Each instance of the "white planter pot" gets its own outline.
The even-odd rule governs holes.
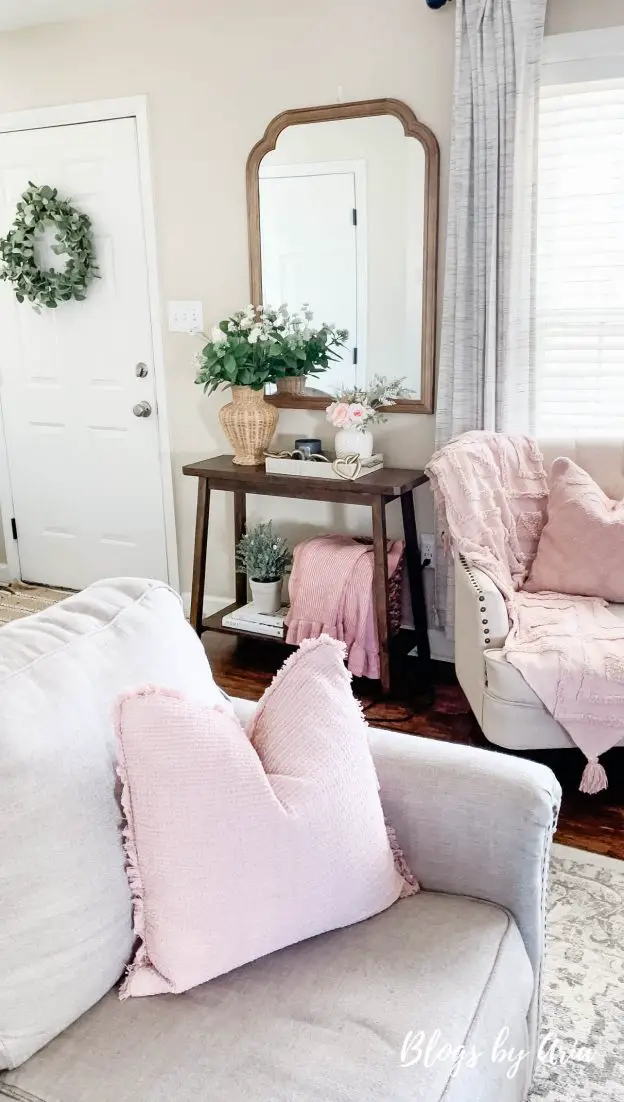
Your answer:
[[[347,429],[341,429],[336,433],[335,440],[335,452],[337,457],[343,457],[349,455],[355,454],[364,459],[370,458],[373,453],[373,434],[369,430]]]
[[[282,580],[267,582],[261,582],[250,578],[250,585],[253,605],[258,612],[269,614],[278,611],[282,603]]]

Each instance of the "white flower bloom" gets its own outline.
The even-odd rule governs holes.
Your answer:
[[[235,322],[231,321],[228,324],[228,332],[233,332],[237,331],[237,326]]]
[[[239,330],[245,330],[249,329],[253,326],[254,322],[254,317],[243,317],[239,324]]]
[[[261,330],[259,326],[254,326],[250,331],[247,337],[248,343],[253,344],[257,343],[261,333]]]
[[[227,336],[218,326],[214,326],[211,331],[211,339],[214,344],[222,343],[227,341]]]

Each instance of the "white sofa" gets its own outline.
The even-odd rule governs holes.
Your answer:
[[[458,679],[485,736],[493,744],[514,750],[569,748],[575,746],[568,734],[549,713],[518,671],[505,659],[502,649],[509,631],[509,623],[505,603],[498,589],[486,575],[457,559],[455,565],[455,664]],[[555,458],[566,455],[589,473],[609,497],[618,500],[624,498],[624,441],[576,441],[567,439],[547,441],[541,444],[547,471]],[[624,632],[624,605],[611,605],[612,609],[622,621]],[[624,746],[624,737],[618,745]]]
[[[183,616],[180,599],[163,584],[129,579],[97,585],[47,611],[0,630],[0,1068],[0,1098],[30,1102],[406,1102],[526,1102],[536,1049],[544,942],[544,912],[549,853],[561,791],[550,769],[481,750],[379,730],[369,732],[384,806],[424,890],[370,920],[297,944],[185,993],[119,1001],[114,985],[132,949],[131,902],[125,877],[114,771],[114,705],[121,691],[143,683],[166,684],[209,701],[216,691],[202,646]],[[437,1028],[445,1044],[481,1054],[455,1071],[451,1060],[424,1061],[418,1031],[430,1039]],[[508,1030],[506,1048],[528,1052],[516,1075],[490,1055],[502,1028]],[[255,705],[237,700],[236,712],[248,719]]]

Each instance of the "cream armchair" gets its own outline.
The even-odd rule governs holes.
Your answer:
[[[503,597],[492,581],[481,571],[470,567],[459,557],[455,564],[455,665],[458,679],[485,736],[491,743],[514,750],[567,748],[575,746],[568,734],[552,717],[518,671],[504,658],[503,647],[510,627]],[[547,467],[559,456],[567,456],[588,472],[610,498],[624,498],[624,443],[620,441],[566,441],[543,442],[542,449]],[[624,621],[624,605],[612,605],[612,610]]]

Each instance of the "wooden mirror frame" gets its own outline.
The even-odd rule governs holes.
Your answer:
[[[425,193],[421,363],[421,397],[416,400],[401,399],[387,412],[431,414],[434,410],[434,395],[436,335],[438,229],[439,207],[439,147],[436,137],[430,129],[418,120],[412,109],[400,100],[384,98],[285,111],[274,117],[268,125],[262,138],[253,148],[248,158],[246,169],[251,300],[254,304],[262,304],[262,269],[260,217],[259,169],[263,157],[275,148],[280,133],[289,126],[322,122],[388,115],[396,117],[402,123],[405,135],[421,142],[425,153]],[[285,393],[270,395],[267,399],[277,406],[289,408],[326,409],[328,395],[308,394],[295,396]]]

